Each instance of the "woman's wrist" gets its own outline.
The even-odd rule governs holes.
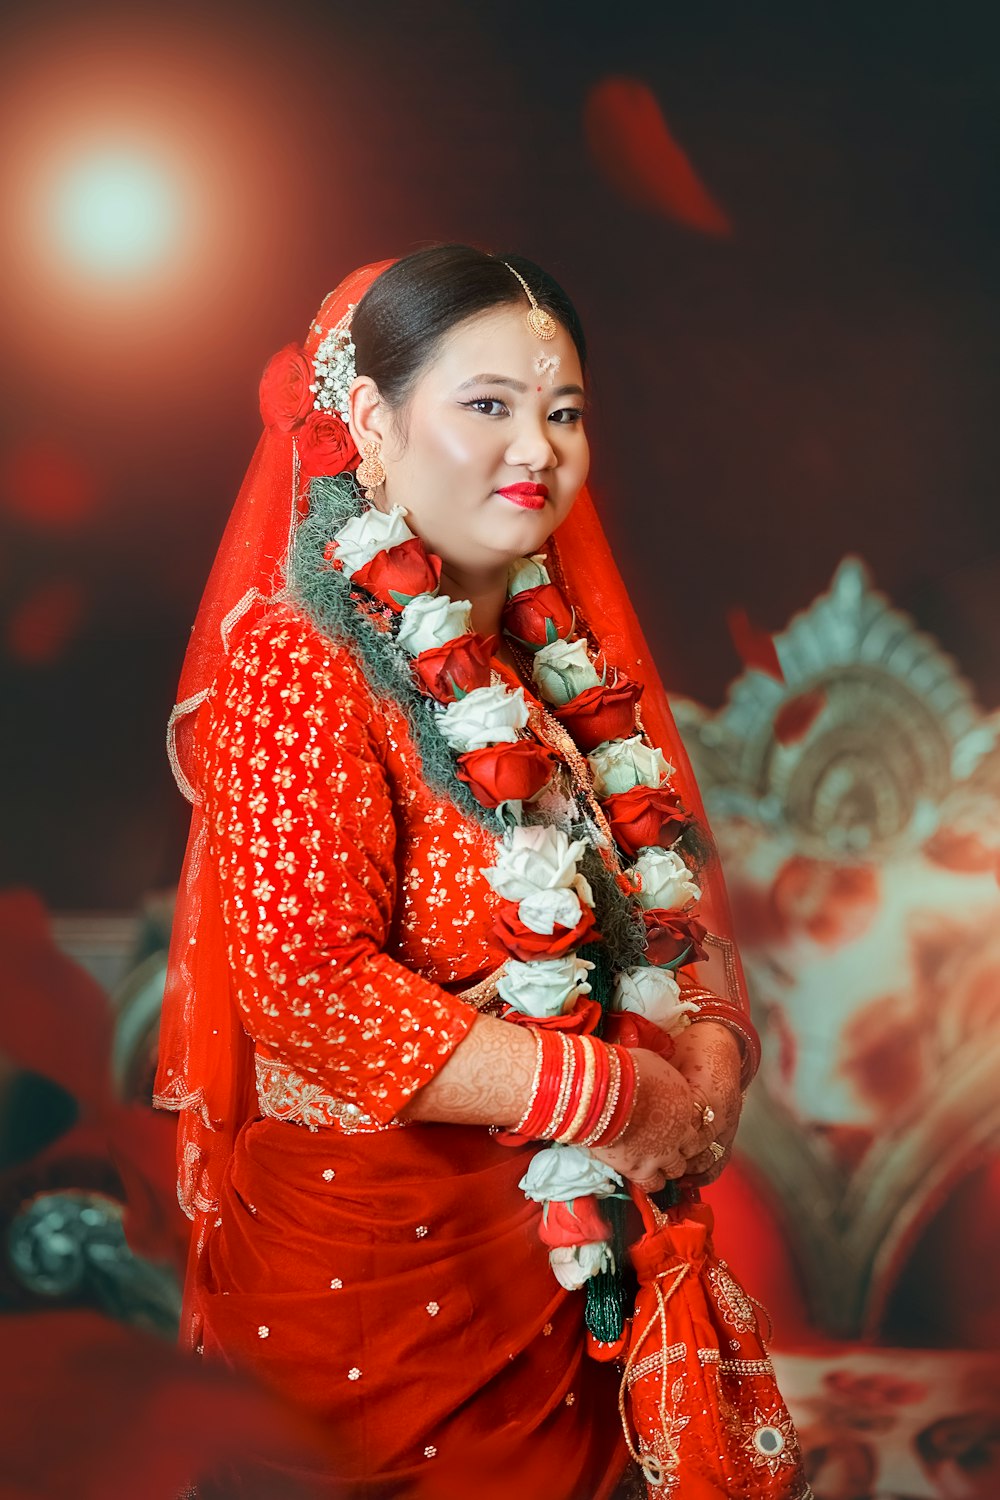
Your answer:
[[[707,1000],[699,998],[700,1010],[689,1018],[692,1026],[714,1023],[726,1030],[735,1041],[740,1054],[740,1071],[739,1088],[744,1093],[755,1076],[760,1063],[761,1049],[759,1037],[753,1024],[748,1017],[734,1007],[712,997]]]
[[[480,1015],[436,1075],[413,1094],[400,1114],[406,1119],[435,1122],[510,1127],[524,1115],[532,1095],[537,1052],[533,1033],[523,1026],[514,1026],[495,1017]]]

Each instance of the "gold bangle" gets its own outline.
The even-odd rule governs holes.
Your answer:
[[[556,1139],[557,1143],[566,1144],[573,1142],[589,1112],[593,1099],[596,1056],[593,1039],[581,1035],[577,1040],[584,1049],[584,1074],[580,1098],[576,1112],[569,1124]]]
[[[556,1100],[542,1139],[551,1139],[563,1116],[575,1076],[575,1055],[570,1038],[564,1034],[559,1034],[563,1049],[563,1058],[560,1085]]]
[[[578,1143],[583,1146],[589,1146],[598,1140],[608,1127],[617,1106],[621,1085],[621,1064],[618,1052],[614,1047],[609,1047],[609,1085],[605,1104],[597,1123],[584,1139]]]

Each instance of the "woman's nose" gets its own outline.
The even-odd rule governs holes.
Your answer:
[[[534,472],[554,468],[558,460],[544,423],[526,422],[519,427],[510,444],[506,456],[507,462],[512,467],[522,467]]]

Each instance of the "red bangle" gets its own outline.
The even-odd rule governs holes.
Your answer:
[[[605,1044],[592,1039],[595,1055],[595,1066],[594,1083],[588,1108],[574,1136],[579,1143],[586,1144],[592,1135],[596,1135],[598,1125],[607,1111],[612,1091],[618,1079],[618,1070],[612,1050]]]
[[[548,1135],[552,1139],[566,1144],[573,1137],[568,1133],[581,1107],[586,1080],[587,1063],[581,1038],[568,1034],[566,1038],[572,1048],[573,1070],[570,1086],[559,1118],[553,1117]],[[590,1068],[592,1074],[592,1062]]]
[[[619,1136],[632,1114],[637,1083],[635,1062],[629,1049],[606,1044],[593,1037],[550,1032],[539,1028],[535,1032],[537,1052],[531,1095],[522,1119],[506,1134],[525,1140],[553,1140],[560,1144],[605,1145]]]
[[[620,1070],[618,1096],[610,1118],[604,1127],[589,1144],[603,1146],[610,1144],[620,1136],[628,1124],[632,1114],[638,1085],[638,1075],[631,1049],[615,1045],[613,1050],[617,1057]]]
[[[538,1139],[551,1118],[563,1072],[565,1051],[561,1034],[536,1029],[534,1033],[536,1040],[536,1063],[528,1105],[522,1118],[510,1133],[528,1139]]]

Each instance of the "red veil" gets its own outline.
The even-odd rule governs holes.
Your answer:
[[[194,751],[195,719],[237,637],[282,593],[290,549],[299,516],[300,489],[295,435],[270,429],[260,439],[221,542],[195,622],[168,731],[168,751],[178,786],[192,804],[191,830],[181,876],[164,999],[155,1104],[179,1112],[179,1198],[195,1223],[191,1254],[199,1255],[216,1207],[220,1182],[240,1126],[256,1112],[252,1046],[230,997],[226,945],[215,873],[207,854],[207,833]],[[676,770],[675,783],[686,807],[706,826],[700,796],[662,684],[589,493],[585,488],[547,546],[554,577],[613,665],[644,685],[641,707],[645,729]],[[709,958],[698,975],[721,998],[745,1013],[746,995],[721,872],[714,856],[699,877],[703,892],[699,914],[709,931]],[[376,277],[394,262],[387,260],[354,270],[325,300],[304,343],[311,357],[324,334],[348,316]],[[182,1335],[192,1342],[197,1333],[189,1314]]]

